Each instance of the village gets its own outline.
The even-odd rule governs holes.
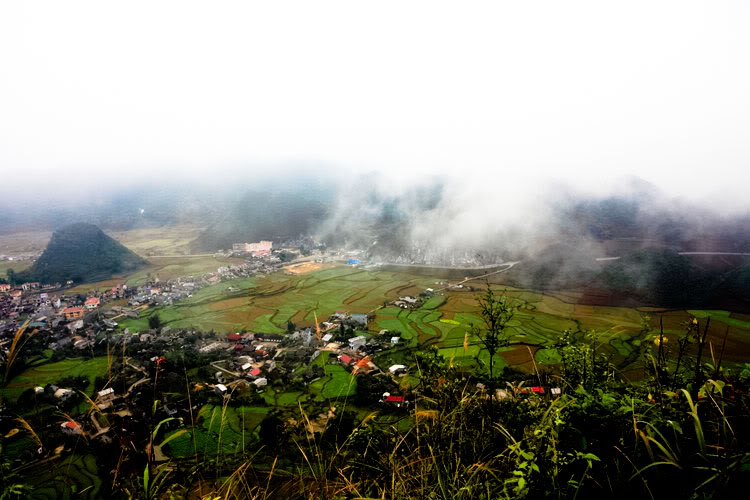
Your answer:
[[[107,377],[97,376],[92,394],[83,394],[89,382],[85,377],[68,377],[23,391],[15,404],[15,411],[55,409],[71,416],[58,425],[62,436],[83,436],[106,444],[128,432],[134,433],[151,402],[155,385],[168,384],[170,394],[157,409],[157,416],[185,420],[207,402],[241,404],[270,404],[266,392],[300,391],[309,393],[316,382],[330,378],[328,365],[339,367],[341,374],[378,377],[373,391],[366,399],[397,411],[404,411],[410,402],[399,392],[399,379],[408,375],[407,365],[397,363],[384,365],[375,361],[378,354],[403,347],[399,333],[386,330],[367,332],[372,316],[340,310],[312,325],[298,327],[290,322],[285,334],[243,331],[226,334],[160,326],[133,333],[117,325],[121,318],[137,318],[144,310],[176,303],[203,288],[222,282],[276,272],[284,262],[271,251],[271,242],[234,245],[231,253],[247,257],[245,263],[219,267],[215,272],[160,281],[156,276],[137,286],[120,285],[82,295],[63,292],[74,283],[58,284],[24,283],[17,286],[0,285],[0,346],[7,360],[18,337],[30,333],[23,354],[31,363],[48,355],[49,361],[106,356],[110,364]],[[402,296],[390,304],[404,308],[417,307],[434,292],[429,288],[417,297]],[[185,393],[184,380],[179,374],[185,369],[192,370],[190,394]],[[327,399],[317,395],[316,400],[322,403]]]

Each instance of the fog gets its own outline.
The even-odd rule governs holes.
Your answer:
[[[525,248],[575,222],[558,220],[559,209],[573,200],[632,195],[634,177],[657,193],[648,206],[678,212],[683,205],[718,215],[743,214],[749,207],[744,191],[748,179],[750,123],[750,32],[745,28],[750,8],[745,1],[711,2],[479,2],[466,5],[430,1],[371,5],[342,2],[205,3],[136,1],[121,5],[98,2],[17,2],[0,5],[0,167],[5,215],[65,207],[72,218],[118,199],[132,211],[145,203],[182,196],[190,199],[188,214],[214,211],[208,221],[220,220],[246,190],[285,182],[303,189],[310,178],[329,183],[338,195],[327,205],[328,215],[314,230],[320,237],[350,229],[352,241],[370,237],[366,230],[387,208],[402,215],[398,231],[413,241],[429,240],[436,253],[460,243],[483,248],[503,239]],[[419,199],[432,190],[441,196]]]

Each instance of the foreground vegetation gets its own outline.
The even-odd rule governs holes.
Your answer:
[[[636,354],[641,380],[629,381],[615,365],[616,353],[602,341],[603,332],[567,332],[555,340],[556,362],[523,372],[506,365],[483,369],[455,363],[455,350],[469,350],[472,346],[457,347],[449,358],[431,346],[407,351],[413,374],[401,380],[401,391],[411,403],[407,408],[379,405],[376,400],[388,378],[360,375],[352,377],[325,355],[313,362],[325,375],[306,392],[281,392],[270,386],[259,395],[237,390],[228,398],[218,398],[190,389],[194,377],[185,370],[184,378],[152,369],[135,429],[117,449],[78,437],[66,442],[72,451],[52,462],[52,467],[36,462],[16,470],[3,462],[3,485],[6,498],[276,498],[323,499],[356,498],[555,498],[564,499],[601,498],[746,498],[741,489],[750,476],[750,365],[731,367],[724,360],[726,342],[715,345],[708,340],[713,316],[685,320],[677,337],[649,330],[650,318],[641,318],[645,336]],[[502,351],[513,340],[515,323],[525,304],[512,296],[497,297],[490,289],[479,301],[481,313],[471,332],[485,351]],[[191,422],[177,428],[156,409],[182,386],[186,389]],[[14,447],[52,447],[47,435],[28,427]],[[62,374],[102,375],[104,365],[95,372],[58,364],[46,365]],[[96,417],[94,406],[86,412]]]
[[[422,381],[413,391],[415,407],[407,412],[380,410],[358,421],[344,409],[319,434],[306,431],[312,417],[301,411],[297,428],[275,417],[264,419],[253,453],[223,455],[209,459],[199,452],[190,460],[150,466],[162,481],[146,490],[133,482],[125,486],[129,493],[186,495],[196,494],[206,498],[447,498],[745,498],[741,488],[750,477],[750,398],[747,393],[750,370],[726,371],[717,357],[707,359],[705,336],[708,327],[697,320],[688,322],[678,344],[667,348],[661,333],[640,352],[649,375],[641,383],[630,383],[617,376],[606,355],[597,353],[595,344],[570,336],[560,342],[563,361],[558,369],[527,376],[507,372],[499,377],[470,375],[454,368],[434,351],[415,355]],[[529,392],[529,385],[560,386],[560,397]],[[490,399],[477,383],[502,387],[501,397]]]

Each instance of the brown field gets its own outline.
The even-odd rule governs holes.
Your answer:
[[[43,251],[46,247],[52,233],[47,231],[40,231],[36,232],[29,232],[5,234],[0,235],[0,254],[8,255],[12,256],[17,255]]]
[[[311,262],[301,262],[303,263],[294,264],[287,266],[283,267],[283,269],[291,273],[296,274],[305,274],[333,267],[333,265],[329,264],[322,264]]]
[[[198,237],[202,228],[188,225],[139,229],[124,231],[107,232],[107,234],[136,253],[145,257],[171,255],[189,255],[189,244]]]

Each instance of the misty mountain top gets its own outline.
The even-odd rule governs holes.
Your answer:
[[[72,221],[85,221],[111,231],[187,224],[205,229],[191,247],[199,252],[230,248],[233,243],[266,239],[280,241],[309,236],[332,247],[366,250],[371,259],[387,262],[480,265],[532,257],[557,244],[575,245],[580,253],[597,257],[615,256],[620,252],[652,247],[689,251],[747,251],[750,247],[750,215],[741,213],[727,215],[689,200],[666,197],[655,185],[633,176],[618,179],[616,192],[601,193],[585,192],[566,185],[540,182],[533,186],[492,180],[482,184],[462,178],[432,176],[404,184],[375,173],[364,176],[333,177],[327,176],[283,175],[273,180],[238,179],[221,187],[184,183],[169,183],[103,190],[90,197],[70,198],[61,203],[42,200],[0,201],[0,232],[53,230]]]

